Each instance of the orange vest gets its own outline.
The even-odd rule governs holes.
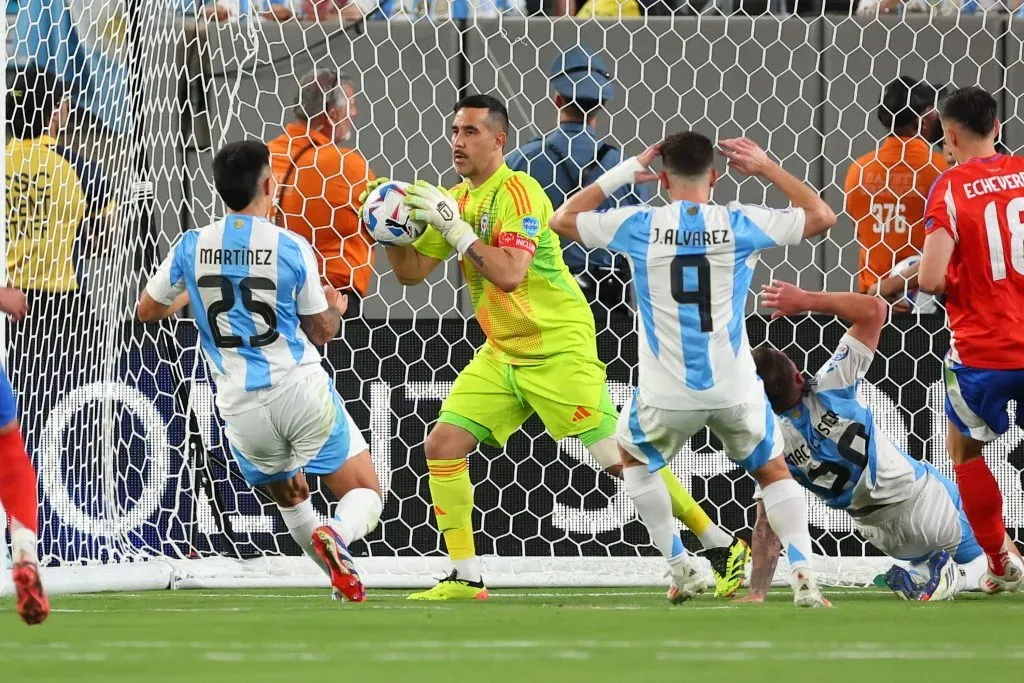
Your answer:
[[[295,122],[287,125],[283,134],[268,143],[271,154],[272,172],[280,185],[277,191],[277,210],[272,218],[279,225],[304,237],[312,246],[317,258],[321,276],[337,288],[354,290],[362,296],[366,296],[372,271],[374,241],[360,224],[358,196],[365,190],[367,182],[375,178],[366,161],[358,151],[338,147],[328,138],[319,132],[308,129],[305,123]]]
[[[941,154],[934,153],[929,144],[919,137],[905,138],[892,136],[886,139],[878,149],[859,158],[850,167],[845,181],[846,209],[855,222],[857,238],[861,248],[860,257],[859,290],[864,291],[887,275],[895,264],[910,256],[920,255],[924,245],[925,233],[923,221],[926,200],[931,186],[947,166]]]

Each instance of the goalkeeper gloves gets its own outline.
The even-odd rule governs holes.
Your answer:
[[[367,183],[365,190],[358,196],[357,201],[360,205],[364,204],[367,198],[375,189],[384,184],[390,182],[390,179],[385,177],[379,177]]]
[[[441,233],[450,245],[463,255],[478,238],[470,225],[461,219],[458,203],[446,190],[420,180],[409,187],[404,202],[410,210],[410,219],[430,224]]]

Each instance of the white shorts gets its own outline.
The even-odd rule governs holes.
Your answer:
[[[944,550],[950,554],[957,563],[966,564],[981,555],[982,551],[967,520],[955,485],[929,464],[923,463],[926,469],[925,482],[916,495],[905,501],[885,507],[861,519],[855,519],[858,530],[872,544],[891,557],[919,563],[935,552]]]
[[[674,410],[646,406],[638,389],[626,407],[621,412],[616,433],[617,441],[631,456],[648,465],[650,471],[657,471],[673,458],[686,444],[691,437],[706,426],[722,441],[728,457],[749,472],[757,471],[770,460],[784,454],[784,443],[780,426],[763,392],[752,393],[748,400],[738,405],[710,410]]]
[[[253,486],[290,479],[302,470],[312,474],[330,474],[338,470],[348,458],[368,449],[363,436],[343,406],[332,381],[324,371],[310,375],[306,374],[296,377],[287,388],[282,388],[271,402],[225,417],[226,432],[234,457],[246,480]]]

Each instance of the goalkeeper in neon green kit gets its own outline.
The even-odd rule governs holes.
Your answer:
[[[473,492],[466,458],[482,441],[500,446],[536,411],[554,440],[576,435],[605,470],[617,476],[621,467],[614,435],[618,415],[607,391],[605,366],[598,360],[594,319],[584,296],[562,260],[559,238],[547,227],[553,208],[539,184],[527,174],[508,169],[502,157],[510,123],[505,105],[491,96],[472,95],[455,104],[451,133],[454,166],[464,180],[449,192],[421,181],[411,187],[406,200],[413,218],[433,226],[409,247],[386,247],[386,254],[399,281],[406,286],[422,282],[438,264],[458,252],[477,318],[488,340],[458,376],[424,445],[433,509],[455,569],[432,589],[409,596],[421,600],[486,599],[487,593],[475,551],[472,524]],[[738,588],[749,553],[745,544],[715,525],[667,468],[662,469],[672,497],[674,515],[699,536],[716,575],[716,594],[730,595]],[[386,181],[379,178],[367,191]]]

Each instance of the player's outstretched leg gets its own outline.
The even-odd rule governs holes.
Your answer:
[[[988,576],[982,583],[982,590],[989,593],[1019,590],[1024,582],[1024,566],[1016,555],[1010,553],[1004,542],[1006,533],[1002,515],[1003,499],[998,484],[982,455],[983,442],[964,435],[951,419],[949,425],[947,443],[949,454],[953,463],[963,508],[976,538],[988,559]],[[947,404],[947,415],[952,411]]]
[[[794,604],[804,607],[829,607],[831,602],[824,598],[818,586],[816,576],[811,565],[811,541],[808,529],[808,515],[806,501],[802,487],[790,476],[784,458],[777,457],[767,461],[762,467],[751,473],[761,486],[765,511],[770,525],[786,551],[791,571],[790,582],[794,592]]]
[[[324,476],[323,481],[338,498],[332,519],[327,525],[317,527],[312,534],[313,550],[329,571],[335,599],[342,595],[352,601],[358,602],[365,599],[365,591],[349,548],[351,544],[363,538],[377,527],[383,507],[383,503],[376,474],[369,451],[365,450],[345,460],[343,465],[332,473]]]
[[[671,502],[665,482],[659,474],[648,472],[648,467],[623,451],[621,455],[624,465],[622,473],[625,487],[641,519],[647,528],[652,541],[668,562],[673,582],[668,591],[668,598],[674,605],[683,602],[704,591],[705,587],[696,564],[686,550],[678,534],[672,512]]]
[[[442,534],[454,568],[452,572],[429,590],[413,593],[408,598],[412,600],[485,600],[489,595],[482,578],[480,561],[475,552],[472,523],[473,489],[468,470],[468,455],[478,444],[477,438],[464,428],[440,421],[426,438],[425,449],[432,502],[439,530]]]
[[[714,523],[668,466],[657,471],[665,484],[671,501],[672,516],[693,532],[701,542],[704,549],[702,553],[710,562],[716,585],[715,597],[731,597],[741,585],[750,556],[749,547],[743,540],[733,536]],[[590,445],[583,439],[590,453],[606,472],[613,476],[621,476],[622,465],[617,444],[613,436],[607,436]]]
[[[9,420],[0,430],[0,500],[10,520],[13,568],[12,577],[15,588],[17,610],[22,619],[29,625],[42,623],[47,617],[50,609],[48,599],[41,583],[37,555],[37,480],[35,471],[25,449],[17,421]],[[13,410],[14,399],[8,384],[9,401]]]

